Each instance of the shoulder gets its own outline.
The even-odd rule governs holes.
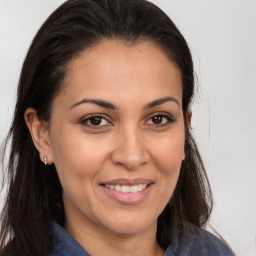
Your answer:
[[[67,255],[72,256],[89,256],[89,254],[73,239],[60,225],[53,221],[52,224],[52,230],[53,234],[52,241],[52,250],[50,254],[50,256],[63,256]]]
[[[230,250],[227,245],[223,242],[216,236],[204,229],[199,229],[195,232],[188,232],[179,243],[177,239],[174,243],[170,244],[165,253],[164,256],[191,256],[205,256],[203,255],[212,256],[235,256]]]

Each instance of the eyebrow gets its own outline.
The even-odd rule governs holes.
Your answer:
[[[98,99],[86,99],[86,98],[82,100],[72,105],[71,105],[70,109],[71,109],[82,104],[86,103],[90,103],[95,104],[101,107],[114,110],[117,110],[118,108],[117,106],[111,103],[104,100]],[[151,102],[144,107],[144,109],[147,109],[152,108],[156,106],[161,105],[167,102],[175,102],[179,107],[180,105],[180,104],[178,100],[172,97],[165,97],[152,101],[154,102]]]
[[[153,108],[153,107],[163,104],[167,102],[175,102],[179,107],[180,105],[180,104],[178,100],[172,97],[163,97],[165,98],[161,98],[154,101],[146,105],[144,108],[145,109]]]
[[[104,108],[111,109],[115,110],[119,108],[115,105],[106,101],[98,99],[84,99],[72,105],[70,108],[71,109],[79,105],[86,103],[92,103]]]

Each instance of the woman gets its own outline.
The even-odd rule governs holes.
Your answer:
[[[177,255],[233,255],[226,245],[213,235],[201,228],[207,223],[212,209],[212,198],[204,166],[190,131],[191,112],[190,107],[194,89],[193,65],[190,52],[185,40],[173,23],[161,10],[151,3],[144,0],[69,0],[57,9],[40,28],[30,47],[21,72],[14,118],[8,138],[12,141],[8,167],[9,190],[2,216],[1,243],[1,255]]]

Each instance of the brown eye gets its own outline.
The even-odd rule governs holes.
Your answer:
[[[92,116],[89,120],[91,124],[91,125],[96,126],[100,125],[102,121],[102,118],[97,116],[93,117]]]
[[[163,120],[163,116],[157,115],[155,116],[153,116],[152,119],[152,123],[155,124],[161,124]]]
[[[86,126],[90,128],[103,128],[107,126],[110,126],[111,124],[107,119],[99,115],[91,115],[93,116],[89,116],[89,117],[82,120],[79,122],[84,126]]]
[[[158,127],[158,126],[161,127],[169,124],[175,121],[175,120],[168,115],[164,114],[157,114],[153,116],[145,123],[151,125]]]

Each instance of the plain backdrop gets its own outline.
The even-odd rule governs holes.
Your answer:
[[[154,2],[168,14],[180,30],[188,42],[193,55],[198,88],[196,97],[193,107],[192,127],[205,162],[212,187],[215,201],[215,205],[210,224],[224,237],[239,256],[256,256],[256,147],[256,99],[256,0],[154,0]],[[0,0],[0,142],[4,139],[11,121],[15,100],[15,92],[22,63],[32,39],[39,27],[52,11],[64,1],[58,0]],[[3,192],[0,198],[0,209],[4,198]]]

